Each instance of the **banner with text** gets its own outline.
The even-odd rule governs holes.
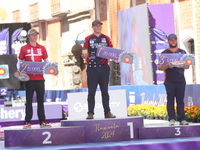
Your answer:
[[[117,49],[109,47],[101,46],[103,47],[98,47],[97,50],[97,54],[95,54],[99,57],[100,57],[113,60],[126,63],[132,64],[133,62],[134,57],[134,53],[132,52],[125,51],[120,49]]]
[[[57,75],[58,73],[58,63],[56,62],[30,62],[24,61],[20,63],[20,70],[22,73],[31,74],[48,74]]]
[[[194,54],[179,54],[175,53],[177,54],[173,53],[171,54],[167,53],[169,54],[162,54],[158,55],[159,60],[158,65],[165,65],[169,63],[183,62],[185,65],[195,65],[195,59]]]
[[[0,32],[0,55],[5,55],[9,54],[9,28],[8,28],[4,29],[4,30]]]

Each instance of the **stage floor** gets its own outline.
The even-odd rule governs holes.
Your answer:
[[[152,139],[142,139],[136,140],[112,142],[92,143],[75,144],[67,145],[47,146],[27,147],[13,147],[5,148],[4,145],[4,141],[0,141],[0,149],[12,150],[15,149],[25,150],[29,149],[34,150],[42,150],[40,149],[49,150],[62,150],[66,149],[71,150],[126,150],[133,149],[133,145],[134,146],[134,150],[158,150],[156,149],[163,150],[185,150],[191,148],[200,149],[200,137],[184,137],[180,138],[172,138]],[[163,127],[168,126],[168,121],[162,120],[152,120],[144,119],[144,127]],[[21,128],[22,128],[22,126],[14,126],[10,127],[5,127],[2,129],[16,128],[14,129]],[[56,127],[60,126],[60,123],[56,123],[52,124],[52,127]],[[190,125],[200,125],[200,123],[190,123]],[[39,128],[39,125],[33,125],[33,128]],[[179,122],[176,122],[176,126],[179,126]],[[191,147],[194,146],[193,148]]]

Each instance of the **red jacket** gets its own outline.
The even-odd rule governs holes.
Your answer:
[[[43,62],[41,61],[48,58],[48,55],[45,47],[41,45],[40,45],[37,43],[36,47],[34,47],[29,43],[25,45],[21,47],[21,48],[18,58],[23,61],[41,62]],[[44,80],[43,74],[28,74],[30,78],[30,80]]]

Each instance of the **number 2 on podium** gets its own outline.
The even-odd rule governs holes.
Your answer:
[[[47,136],[43,142],[43,144],[51,144],[52,142],[53,141],[49,141],[50,137],[51,137],[51,133],[47,131],[46,131],[41,134],[43,135],[47,135]]]
[[[2,96],[6,96],[7,94],[7,89],[6,88],[2,88],[1,90],[0,88],[0,95]]]
[[[127,122],[127,126],[131,127],[130,128],[130,138],[133,139],[134,137],[134,133],[133,122]]]

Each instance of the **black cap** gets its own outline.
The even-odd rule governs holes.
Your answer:
[[[95,20],[92,22],[92,26],[95,26],[97,24],[102,24],[100,25],[104,24],[99,20]]]

